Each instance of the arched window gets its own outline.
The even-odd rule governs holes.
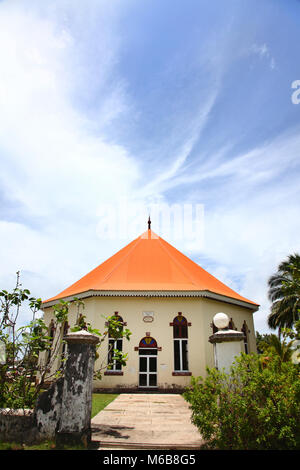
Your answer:
[[[52,345],[54,337],[56,328],[55,330],[54,320],[52,319],[49,325],[49,329],[48,331],[49,331],[50,342]]]
[[[139,348],[152,348],[150,349],[156,348],[157,350],[157,343],[155,339],[150,336],[143,337],[139,344]]]
[[[210,326],[212,329],[214,335],[218,330],[218,329],[215,325],[213,321],[210,325]]]
[[[116,351],[122,352],[123,345],[123,341],[122,337],[120,338],[115,338],[110,330],[109,329],[108,350],[108,358],[109,372],[120,372],[122,369],[122,364],[116,359],[114,359],[115,354],[115,350]],[[119,332],[121,332],[123,329],[124,322],[121,316],[120,317],[117,311],[113,316],[113,320],[120,322]]]
[[[232,318],[231,317],[229,323],[228,328],[232,330],[236,330],[237,328],[235,326],[234,322]]]
[[[173,338],[188,338],[188,325],[187,321],[185,317],[184,318],[180,312],[177,317],[174,318],[173,323]]]
[[[67,344],[64,338],[68,333],[69,327],[69,325],[67,321],[66,320],[63,327],[62,338],[63,341],[62,346],[61,360],[61,364],[60,368],[62,369],[64,366],[66,358],[67,348]]]
[[[174,354],[174,372],[188,372],[189,368],[188,363],[188,326],[190,326],[185,317],[183,317],[180,311],[171,324],[173,327],[173,332]]]
[[[56,329],[54,324],[54,320],[52,319],[49,325],[48,329],[49,343],[49,348],[47,354],[46,360],[47,362],[50,360],[51,356],[51,352],[55,335],[55,333]]]
[[[243,332],[244,336],[244,343],[245,353],[248,354],[249,354],[249,332],[250,332],[246,323],[246,321],[244,321],[241,331]]]

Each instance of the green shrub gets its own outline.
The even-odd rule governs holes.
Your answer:
[[[276,449],[300,449],[300,380],[299,367],[289,362],[281,362],[278,357],[269,357],[264,363],[264,358],[254,354],[248,355],[242,354],[233,365],[229,374],[222,373],[214,369],[207,369],[207,376],[205,380],[200,377],[192,379],[191,385],[184,394],[185,399],[190,403],[192,412],[192,421],[197,427],[205,440],[207,440],[210,447],[221,449],[265,450]]]
[[[107,317],[106,326],[102,334],[98,329],[93,329],[90,323],[85,322],[85,316],[80,313],[80,309],[84,308],[84,302],[75,297],[72,301],[59,300],[53,308],[51,323],[47,325],[42,317],[40,318],[42,302],[40,298],[31,297],[29,289],[22,289],[18,271],[16,286],[11,293],[5,290],[0,291],[0,408],[24,409],[33,408],[39,395],[43,390],[45,383],[55,380],[63,376],[67,357],[66,342],[64,337],[69,327],[68,322],[69,308],[72,303],[77,308],[78,318],[71,331],[77,331],[86,330],[93,334],[99,336],[99,342],[96,346],[96,350],[101,347],[105,339],[109,334],[116,339],[125,337],[129,341],[131,333],[115,315]],[[117,361],[125,367],[128,355],[121,351],[111,348],[110,361],[104,361],[98,370],[94,371],[94,376],[100,379],[102,370],[110,367],[113,361]],[[31,313],[32,319],[28,325],[19,327],[18,320],[21,308],[27,308]]]

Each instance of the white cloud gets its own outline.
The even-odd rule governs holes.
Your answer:
[[[269,49],[265,43],[260,45],[256,44],[253,44],[250,50],[254,53],[255,53],[262,57],[267,56],[269,56]]]
[[[18,221],[1,222],[0,229],[1,244],[4,252],[1,260],[0,275],[2,282],[14,283],[14,272],[19,269],[26,273],[29,288],[34,290],[37,295],[51,296],[83,274],[79,260],[84,260],[93,267],[105,252],[96,235],[97,209],[104,201],[117,202],[121,197],[129,198],[134,197],[134,187],[140,175],[137,162],[124,147],[108,141],[102,131],[95,132],[94,125],[77,107],[70,93],[83,85],[79,53],[76,55],[77,67],[72,68],[76,52],[76,31],[68,30],[61,26],[55,15],[45,17],[34,8],[27,10],[22,2],[0,3],[0,59],[1,63],[0,86],[0,137],[1,167],[0,182],[5,199],[21,204],[26,223]],[[123,109],[126,98],[116,76],[116,87],[110,86],[103,96],[103,108],[107,119],[112,120],[118,111]],[[117,56],[118,52],[113,41],[108,56],[104,50],[101,64],[101,50],[98,56],[99,82],[114,78],[113,55]],[[106,44],[109,38],[103,36],[103,40]],[[106,122],[102,116],[102,125]]]
[[[261,44],[257,44],[255,43],[250,47],[249,51],[250,53],[258,55],[261,59],[263,59],[267,60],[271,69],[275,69],[276,64],[275,60],[271,53],[270,49],[267,45],[266,43]]]
[[[191,256],[197,262],[221,280],[246,297],[257,302],[261,305],[259,312],[255,314],[255,326],[259,331],[268,332],[266,320],[270,310],[270,304],[267,297],[268,279],[276,270],[279,263],[291,253],[300,251],[300,244],[299,240],[300,224],[298,203],[299,199],[299,188],[297,176],[300,143],[299,130],[295,128],[258,147],[254,147],[250,151],[230,157],[231,147],[227,147],[225,152],[210,156],[209,162],[199,163],[194,173],[178,173],[164,183],[164,189],[174,189],[180,185],[182,197],[181,202],[204,203],[202,197],[213,201],[213,206],[204,209],[204,247],[196,241],[184,240],[177,247]]]
[[[54,24],[38,17],[13,10],[3,14],[0,19],[1,42],[0,55],[3,73],[0,78],[0,87],[2,91],[0,99],[0,132],[4,163],[2,175],[2,183],[7,190],[23,202],[31,212],[42,216],[49,204],[54,211],[61,207],[77,204],[78,210],[93,211],[100,200],[114,194],[113,187],[117,183],[120,193],[126,193],[138,175],[137,166],[126,150],[118,145],[106,142],[104,136],[95,136],[89,132],[90,124],[83,114],[78,113],[69,100],[66,80],[71,72],[64,67],[68,57],[69,47],[72,42],[71,35],[63,30],[57,32]],[[17,171],[11,172],[12,164]],[[5,162],[5,154],[10,162]]]
[[[200,108],[194,117],[191,123],[187,126],[190,130],[189,135],[183,143],[181,148],[178,153],[174,155],[171,164],[169,161],[168,168],[164,171],[160,171],[158,176],[154,177],[154,179],[143,188],[143,195],[151,195],[160,192],[167,187],[174,177],[175,178],[181,172],[196,143],[201,136],[201,134],[206,125],[218,95],[218,88],[216,85],[210,92],[203,103],[201,104]],[[168,142],[169,147],[171,147],[170,142]]]
[[[115,73],[120,43],[115,24],[121,2],[56,2],[52,10],[50,2],[32,2],[30,10],[20,1],[0,2],[0,141],[1,163],[0,183],[6,199],[22,206],[23,221],[13,220],[0,223],[0,239],[3,252],[0,269],[1,286],[13,285],[15,271],[20,269],[29,288],[37,295],[48,296],[55,294],[87,272],[120,248],[120,240],[102,241],[97,238],[98,209],[103,203],[118,204],[121,199],[142,204],[167,201],[166,191],[180,191],[176,202],[201,202],[202,191],[207,191],[214,204],[205,214],[205,246],[202,254],[214,267],[211,272],[245,296],[262,304],[260,312],[255,315],[257,329],[263,331],[269,306],[266,296],[267,280],[282,259],[293,251],[299,250],[299,216],[296,202],[299,195],[292,173],[299,160],[300,139],[298,129],[244,153],[232,155],[233,142],[189,167],[189,159],[208,121],[219,94],[223,78],[230,65],[246,54],[256,54],[259,59],[268,61],[272,69],[277,65],[267,43],[234,47],[234,36],[224,33],[213,49],[206,41],[201,50],[205,54],[199,61],[210,63],[209,76],[212,80],[197,113],[188,121],[181,144],[177,146],[178,136],[167,136],[162,145],[161,159],[155,172],[149,163],[146,172],[156,174],[146,186],[147,174],[141,174],[140,161],[121,145],[106,138],[105,128],[132,105],[126,93],[126,82]],[[182,241],[175,245],[204,267],[197,244]],[[97,95],[97,101],[91,117],[84,111]],[[280,176],[289,171],[289,178],[285,182]],[[169,128],[185,122],[182,117]],[[135,221],[135,214],[130,214],[130,220]],[[175,74],[178,63],[170,71]],[[170,164],[170,152],[175,156]],[[92,61],[89,54],[96,54]]]

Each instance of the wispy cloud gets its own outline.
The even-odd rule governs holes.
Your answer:
[[[237,155],[231,154],[233,143],[229,144],[216,154],[211,154],[209,160],[200,161],[192,174],[189,172],[174,172],[170,173],[169,178],[164,180],[165,185],[163,189],[168,189],[176,187],[180,185],[189,185],[215,179],[219,179],[219,184],[231,187],[233,196],[238,188],[243,190],[252,189],[256,184],[260,185],[265,185],[292,168],[298,168],[299,164],[299,151],[300,145],[299,128],[293,130],[282,134],[272,140],[250,150],[246,152]],[[210,191],[215,191],[214,185]],[[266,186],[263,191],[267,191]]]
[[[108,175],[126,192],[126,185],[131,183],[137,176],[137,167],[126,149],[117,144],[111,144],[106,141],[104,135],[96,135],[91,131],[92,123],[72,105],[66,84],[71,72],[65,66],[69,54],[74,54],[71,32],[57,31],[55,24],[28,13],[7,10],[1,16],[1,48],[0,53],[3,72],[1,78],[1,111],[0,115],[1,129],[1,145],[4,150],[2,160],[7,159],[2,172],[2,184],[10,194],[18,196],[28,207],[31,211],[39,211],[41,216],[45,208],[44,204],[58,207],[76,203],[79,209],[88,202],[88,211],[94,207],[97,198],[112,190]],[[87,184],[91,190],[82,197],[80,188]],[[81,79],[80,75],[73,78],[73,84]],[[112,101],[115,108],[114,90]],[[104,66],[99,65],[105,75]],[[108,98],[105,105],[108,112]],[[16,28],[19,34],[14,34]]]
[[[197,261],[203,266],[202,255],[207,269],[228,283],[239,292],[261,304],[260,312],[256,314],[256,328],[266,332],[266,318],[271,307],[267,297],[267,280],[276,270],[279,263],[290,253],[300,251],[300,244],[298,234],[300,230],[299,210],[297,202],[300,196],[298,180],[300,156],[299,152],[300,146],[299,132],[297,128],[290,133],[286,133],[263,145],[230,159],[217,167],[193,177],[177,180],[186,187],[197,180],[200,185],[209,180],[209,186],[205,185],[206,191],[213,194],[214,205],[206,208],[204,223],[205,240],[204,249],[200,250],[196,243],[189,243],[186,248],[197,257]],[[199,195],[204,196],[200,189]]]
[[[0,138],[1,168],[0,181],[4,200],[11,201],[10,221],[1,222],[1,243],[5,249],[1,261],[0,278],[3,283],[9,274],[18,269],[39,274],[40,282],[33,276],[33,288],[49,295],[51,285],[59,288],[82,273],[75,258],[84,258],[92,247],[87,248],[86,241],[93,239],[94,254],[97,260],[97,246],[99,242],[96,237],[96,213],[100,203],[126,197],[130,198],[139,175],[139,169],[136,160],[124,146],[107,140],[104,132],[100,130],[105,124],[105,117],[110,121],[123,105],[123,95],[116,75],[116,88],[103,89],[102,120],[95,129],[95,123],[80,107],[70,92],[77,88],[80,95],[83,78],[79,64],[74,68],[74,57],[77,46],[76,39],[78,32],[61,26],[57,16],[45,17],[35,8],[28,10],[19,2],[5,2],[0,5],[0,56],[1,64],[0,87]],[[98,54],[99,77],[115,77],[111,58],[108,62],[105,52]],[[57,273],[54,260],[65,260]],[[100,43],[109,41],[102,31],[103,37],[99,38]],[[110,56],[118,54],[118,50],[110,50]],[[20,218],[20,204],[22,209],[22,222]],[[45,272],[48,286],[45,290]],[[31,221],[37,222],[35,228]]]
[[[177,178],[180,173],[184,170],[184,166],[192,152],[197,141],[201,138],[201,134],[209,118],[210,112],[215,102],[217,94],[217,89],[215,89],[205,103],[201,107],[195,119],[194,117],[194,124],[189,123],[189,127],[191,128],[190,135],[185,142],[184,141],[180,150],[176,155],[168,155],[168,168],[164,171],[160,172],[158,176],[153,178],[151,182],[143,188],[143,194],[146,196],[155,193],[162,192],[169,186],[170,182]]]
[[[13,271],[20,269],[36,295],[50,296],[78,278],[120,248],[121,240],[102,241],[97,238],[98,213],[103,204],[138,203],[145,206],[152,202],[201,203],[205,205],[205,246],[201,248],[189,240],[181,240],[176,246],[241,293],[263,304],[257,325],[264,327],[268,308],[266,297],[266,281],[278,262],[293,250],[299,250],[298,178],[300,145],[297,108],[290,101],[290,78],[296,66],[284,74],[287,63],[294,65],[297,30],[291,35],[293,23],[280,18],[281,36],[279,45],[277,17],[272,16],[267,30],[258,2],[244,2],[243,8],[229,1],[226,12],[217,12],[208,4],[193,2],[188,6],[175,2],[141,2],[117,0],[113,2],[45,1],[31,0],[27,2],[6,0],[0,3],[0,153],[1,157],[0,198],[2,205],[0,227],[1,244],[4,248],[0,268],[0,282],[13,284]],[[133,226],[137,218],[134,211],[129,216]],[[291,47],[291,61],[283,61]],[[276,85],[276,100],[269,79]]]
[[[266,43],[262,43],[264,44],[254,44],[250,47],[249,52],[250,54],[254,54],[258,56],[260,59],[264,59],[268,62],[271,69],[274,69],[276,66],[275,58],[272,55],[270,49]]]

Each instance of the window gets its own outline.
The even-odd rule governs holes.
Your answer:
[[[250,332],[246,323],[246,321],[244,321],[243,326],[241,330],[243,332],[244,336],[244,343],[245,353],[248,354],[249,354],[249,332]]]
[[[117,359],[113,359],[115,355],[115,350],[122,352],[123,344],[123,339],[121,338],[114,338],[111,333],[110,331],[109,333],[108,346],[108,360],[109,368],[108,372],[121,372],[122,368],[121,364]],[[123,329],[123,327],[124,323],[122,317],[119,316],[117,312],[115,312],[114,319],[122,324],[119,329],[120,333]]]
[[[121,371],[122,367],[121,363],[114,359],[113,358],[115,354],[114,350],[122,351],[122,339],[115,340],[113,339],[109,339],[108,362],[110,369],[108,370],[113,371]]]
[[[69,326],[67,320],[64,324],[63,328],[62,337],[63,342],[62,346],[61,361],[60,369],[63,369],[67,355],[67,345],[64,339],[64,337],[68,334]]]
[[[213,321],[210,325],[210,326],[212,329],[214,335],[218,330],[218,329],[215,325]]]
[[[48,333],[50,337],[50,342],[52,346],[53,342],[55,334],[55,329],[54,320],[52,319],[50,323]]]
[[[53,344],[55,334],[56,328],[55,330],[54,320],[52,319],[49,325],[48,329],[49,343],[49,348],[47,352],[46,362],[48,362],[50,360],[51,356],[51,352]]]
[[[173,327],[174,356],[174,372],[188,372],[189,368],[188,363],[188,326],[190,326],[187,321],[185,317],[182,316],[181,312],[179,312],[178,316],[174,318],[172,325]]]

